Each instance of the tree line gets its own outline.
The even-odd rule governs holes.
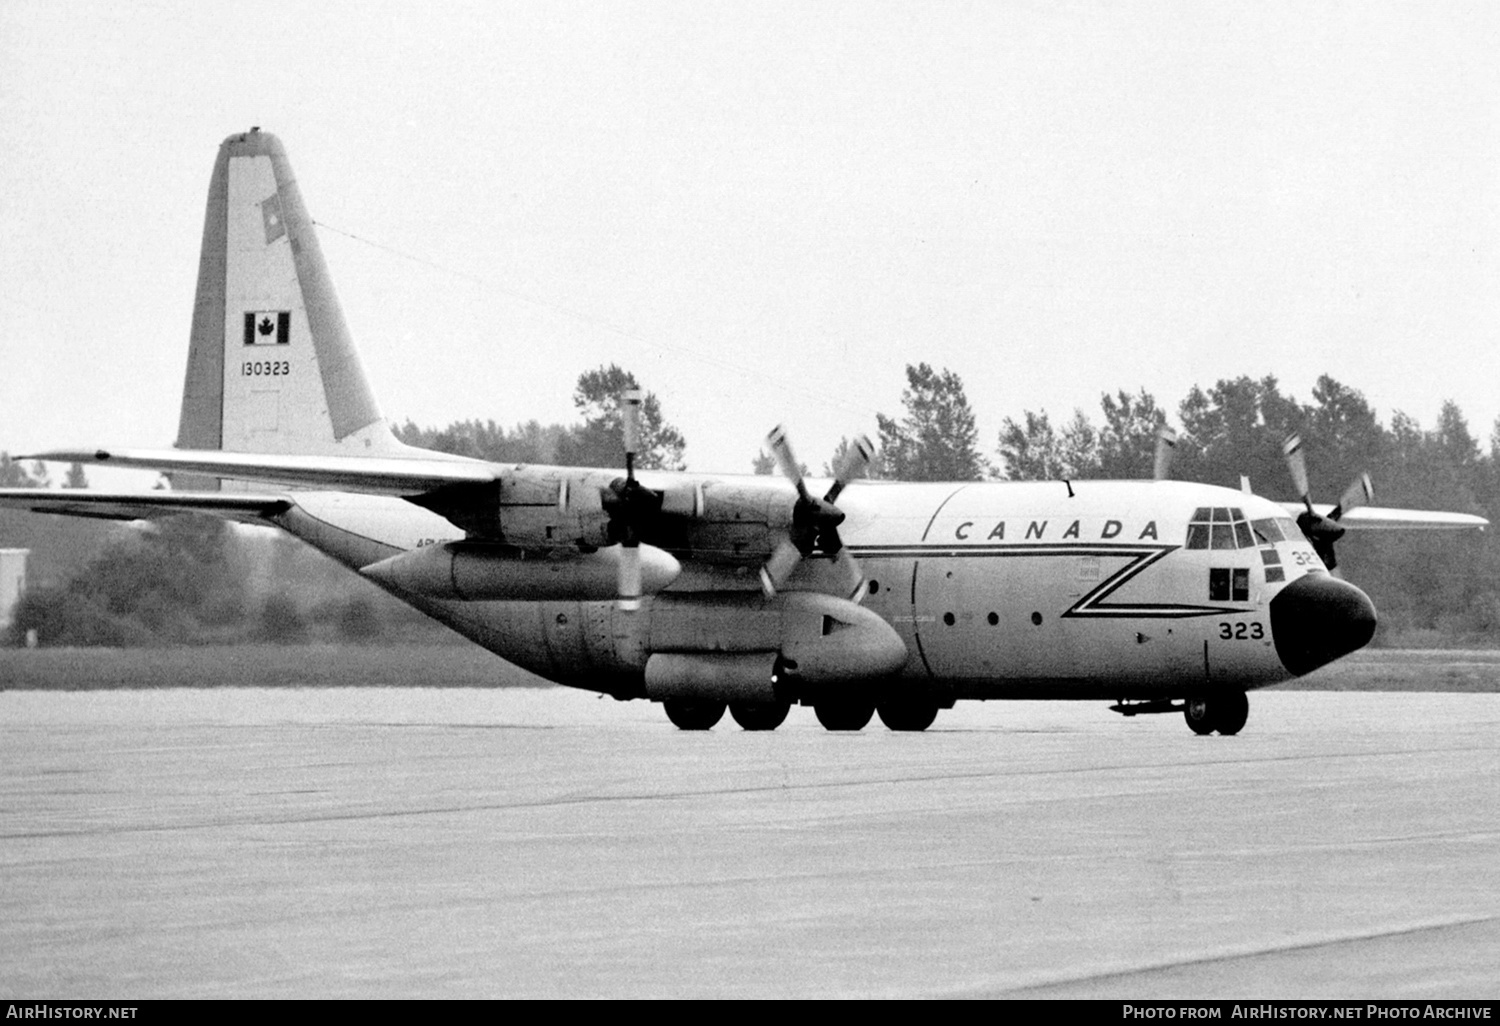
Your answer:
[[[1368,472],[1375,481],[1376,504],[1477,513],[1500,525],[1500,422],[1483,450],[1457,406],[1449,401],[1429,430],[1398,410],[1383,424],[1361,393],[1326,375],[1319,378],[1306,402],[1283,392],[1275,377],[1223,379],[1206,389],[1194,385],[1175,407],[1179,436],[1171,477],[1237,488],[1245,476],[1260,495],[1296,499],[1283,459],[1281,442],[1294,430],[1303,436],[1314,500],[1333,503],[1357,473]],[[1144,390],[1101,395],[1097,421],[1080,409],[1056,423],[1046,409],[1004,418],[994,449],[985,453],[962,380],[955,372],[920,363],[908,366],[899,414],[877,414],[878,448],[870,476],[915,481],[1023,480],[1151,477],[1158,427],[1169,420],[1166,408]],[[81,562],[76,534],[88,525],[69,525],[70,541],[50,548],[71,553],[69,573],[54,577],[29,609],[48,618],[50,634],[113,644],[234,634],[230,626],[247,615],[232,539],[220,526],[173,526],[169,519],[155,532],[115,539]],[[1495,532],[1352,532],[1338,545],[1342,571],[1372,594],[1382,615],[1381,641],[1494,644],[1500,637],[1500,548]],[[396,435],[409,444],[496,462],[609,467],[625,464],[618,395],[639,385],[633,373],[611,364],[581,374],[572,399],[580,420],[572,424],[523,423],[507,430],[494,421],[462,420],[440,428],[403,423]],[[685,469],[686,438],[667,418],[658,396],[646,392],[641,411],[641,468]],[[0,516],[6,545],[31,543],[46,552],[56,519],[17,513]],[[46,487],[45,467],[24,468],[0,453],[0,486]],[[287,612],[261,609],[257,636],[276,636]],[[749,461],[754,473],[775,473],[774,461],[763,451]],[[77,463],[68,471],[68,487],[87,484]],[[823,465],[825,475],[840,455],[835,451]],[[347,624],[355,634],[361,629],[356,615]]]

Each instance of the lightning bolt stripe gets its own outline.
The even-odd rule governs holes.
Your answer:
[[[1088,542],[1073,543],[1014,544],[848,546],[856,558],[891,559],[1039,558],[1089,556],[1125,558],[1129,561],[1098,583],[1060,616],[1067,618],[1145,618],[1178,619],[1231,614],[1252,611],[1246,608],[1172,603],[1107,603],[1108,597],[1180,546],[1174,545],[1104,544]]]

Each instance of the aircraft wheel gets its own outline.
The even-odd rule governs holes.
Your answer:
[[[1203,696],[1189,696],[1184,703],[1184,716],[1188,726],[1198,735],[1208,735],[1216,729],[1215,716],[1216,704]]]
[[[714,727],[722,717],[726,707],[725,703],[711,700],[683,699],[668,699],[663,704],[667,717],[674,725],[683,730],[708,730]]]
[[[1247,696],[1242,692],[1235,692],[1215,699],[1215,727],[1221,735],[1230,736],[1238,733],[1246,724],[1249,709]]]
[[[735,722],[748,731],[773,731],[784,722],[789,712],[790,702],[774,701],[767,702],[738,702],[729,704],[729,711]]]
[[[938,710],[936,703],[913,699],[884,701],[877,706],[878,715],[887,728],[894,731],[922,731],[928,728],[935,720]]]
[[[820,723],[829,731],[859,731],[868,724],[874,713],[874,703],[855,699],[827,700],[815,703],[814,708],[815,714]]]

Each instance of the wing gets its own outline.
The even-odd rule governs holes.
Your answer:
[[[1485,518],[1469,514],[1451,512],[1360,506],[1345,512],[1338,521],[1338,525],[1365,530],[1451,530],[1485,528],[1490,523]],[[1294,516],[1304,513],[1307,509],[1301,502],[1285,502],[1280,505]],[[1328,517],[1335,506],[1314,503],[1313,509],[1320,516]]]
[[[0,507],[96,519],[133,521],[186,512],[206,513],[226,519],[255,523],[284,511],[291,506],[289,500],[283,496],[209,492],[202,493],[159,490],[140,492],[117,492],[86,489],[13,489],[0,489]]]
[[[409,457],[313,456],[221,452],[216,450],[60,450],[15,458],[90,463],[131,468],[206,475],[239,480],[255,480],[285,485],[406,497],[421,495],[449,485],[489,484],[497,479],[497,469],[485,462],[456,457]]]

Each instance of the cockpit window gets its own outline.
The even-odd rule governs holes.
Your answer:
[[[1201,549],[1228,550],[1240,548],[1252,548],[1267,543],[1260,525],[1268,525],[1273,532],[1277,525],[1272,521],[1256,521],[1253,529],[1240,508],[1222,507],[1200,507],[1195,510],[1187,532],[1186,549]]]
[[[1286,540],[1278,521],[1272,518],[1252,520],[1250,525],[1255,535],[1258,544],[1272,544]]]

